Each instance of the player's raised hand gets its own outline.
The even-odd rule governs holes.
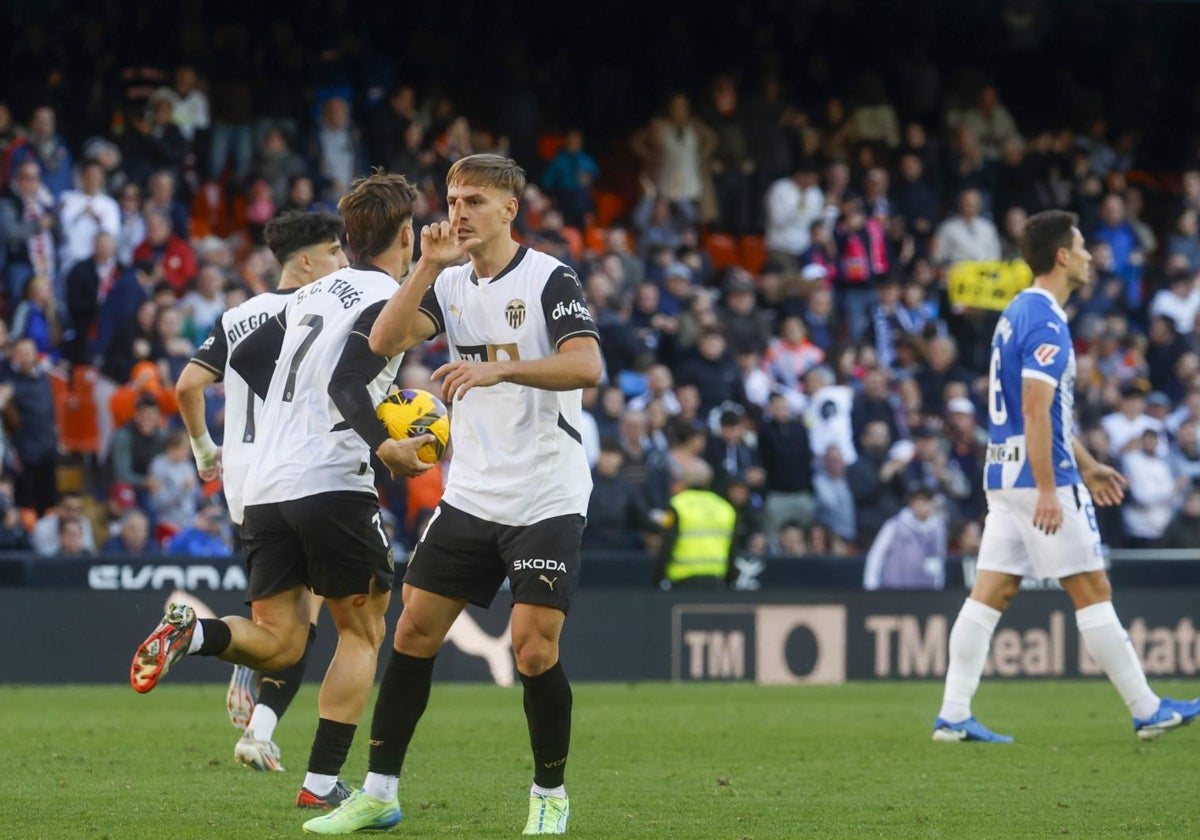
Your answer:
[[[1097,505],[1102,506],[1113,506],[1120,505],[1123,500],[1125,488],[1128,487],[1128,480],[1117,470],[1111,466],[1098,463],[1083,475],[1084,482]]]
[[[472,232],[465,229],[462,223],[463,201],[459,199],[450,204],[449,220],[423,226],[420,231],[421,241],[421,258],[441,267],[457,264],[465,255],[482,243],[481,239],[468,235]]]
[[[1063,511],[1062,506],[1057,496],[1056,489],[1046,491],[1038,490],[1033,516],[1033,524],[1035,528],[1049,535],[1056,533],[1062,525],[1063,519]]]
[[[456,397],[460,399],[472,388],[492,386],[502,381],[501,371],[499,363],[459,360],[441,366],[431,374],[431,379],[443,379],[441,393],[444,402],[451,403]]]
[[[416,452],[423,446],[436,440],[432,434],[423,434],[416,437],[399,440],[390,438],[384,441],[375,452],[388,469],[393,479],[400,477],[414,477],[432,468],[434,465],[420,460]]]

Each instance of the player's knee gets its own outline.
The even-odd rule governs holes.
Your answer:
[[[558,645],[551,640],[537,636],[523,640],[518,640],[514,646],[514,656],[516,660],[518,670],[526,676],[531,677],[540,675],[555,665],[559,658]]]

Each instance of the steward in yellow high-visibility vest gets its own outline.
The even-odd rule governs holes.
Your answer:
[[[663,588],[724,587],[729,577],[737,516],[735,507],[717,493],[702,487],[690,487],[672,495],[664,526],[664,534],[656,582]]]

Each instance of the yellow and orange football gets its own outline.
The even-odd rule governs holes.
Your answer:
[[[427,463],[438,463],[444,456],[450,433],[450,422],[446,407],[440,399],[430,392],[418,389],[404,389],[391,393],[377,408],[377,415],[384,424],[390,436],[395,439],[404,439],[428,433],[433,435],[435,440],[422,446],[418,451],[418,458]]]

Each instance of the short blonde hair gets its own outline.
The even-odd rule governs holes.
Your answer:
[[[526,185],[526,172],[513,160],[498,154],[480,153],[461,158],[452,165],[447,174],[446,183],[448,187],[456,183],[469,184],[491,188],[511,193],[515,197],[520,198]]]

